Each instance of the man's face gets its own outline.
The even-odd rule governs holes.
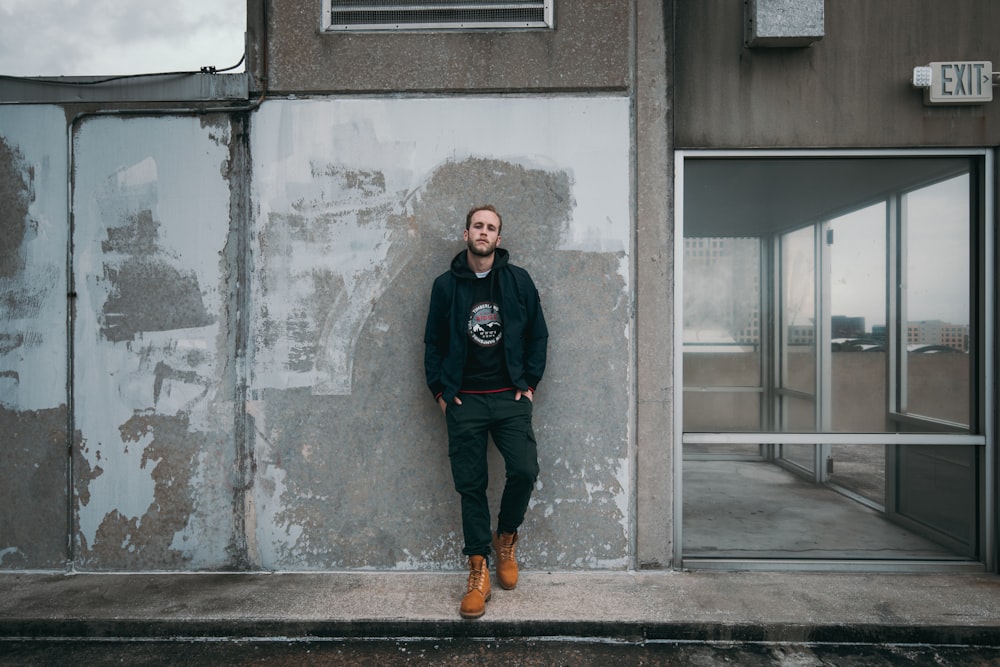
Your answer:
[[[464,238],[470,252],[478,256],[487,257],[493,254],[500,240],[500,221],[496,214],[487,210],[480,210],[473,214],[469,227],[464,233]]]

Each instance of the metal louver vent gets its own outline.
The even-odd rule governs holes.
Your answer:
[[[325,0],[324,29],[336,31],[449,29],[465,30],[487,28],[552,28],[552,0],[467,0],[463,1],[447,0],[425,0],[421,2],[400,2],[396,0],[371,0],[365,3],[354,0]]]

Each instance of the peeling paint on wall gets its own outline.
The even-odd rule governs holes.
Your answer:
[[[537,280],[550,325],[550,364],[536,405],[543,473],[525,530],[533,533],[525,564],[554,567],[623,567],[628,561],[628,387],[630,347],[628,117],[626,100],[592,99],[327,101],[269,102],[255,118],[253,139],[255,222],[251,392],[256,458],[257,545],[265,568],[446,568],[461,563],[460,516],[448,469],[443,424],[422,380],[422,335],[430,283],[460,249],[465,212],[475,203],[494,202],[504,214],[504,244]],[[494,460],[491,494],[499,494],[501,467]],[[570,471],[553,463],[571,460]]]
[[[66,539],[68,532],[67,502],[66,281],[66,199],[65,120],[59,109],[0,106],[0,316],[0,487],[3,491],[0,507],[0,569],[62,568],[67,560]]]
[[[78,565],[95,569],[131,569],[226,567],[234,523],[234,481],[233,404],[230,391],[233,352],[225,323],[226,286],[222,252],[229,238],[230,189],[225,176],[229,155],[228,121],[177,117],[87,119],[78,127],[74,140],[75,274],[79,293],[75,337],[76,422],[81,434],[75,479]]]
[[[576,212],[559,238],[559,249],[627,253],[630,222],[626,199],[629,183],[627,164],[610,171],[603,159],[612,154],[627,155],[627,125],[595,134],[592,124],[603,125],[628,105],[624,99],[584,99],[570,100],[421,100],[271,103],[256,117],[254,135],[254,195],[259,209],[256,258],[254,388],[310,387],[314,393],[350,393],[354,342],[373,304],[412,255],[400,247],[420,232],[411,221],[412,198],[441,165],[474,156],[497,157],[525,167],[562,172],[575,183]],[[472,181],[455,184],[471,200]],[[454,230],[446,224],[441,231],[448,234]],[[449,218],[465,214],[450,210]]]
[[[255,321],[260,356],[268,360],[257,376],[266,374],[276,386],[308,386],[320,394],[349,394],[354,354],[353,344],[374,303],[402,265],[401,241],[406,235],[405,222],[398,220],[399,201],[386,191],[384,175],[378,171],[346,169],[335,164],[311,165],[306,184],[284,184],[288,190],[300,189],[286,211],[271,211],[259,235],[256,290],[261,302]]]
[[[0,232],[0,356],[0,404],[16,409],[50,409],[66,404],[65,376],[66,358],[66,218],[65,121],[59,110],[48,108],[0,107]]]
[[[422,334],[430,283],[460,249],[464,213],[475,203],[494,202],[504,214],[504,245],[538,283],[551,333],[549,366],[535,403],[542,469],[520,552],[527,567],[612,568],[627,564],[630,485],[628,449],[631,324],[629,106],[627,98],[538,98],[267,101],[252,118],[252,172],[231,172],[243,145],[235,117],[106,116],[85,118],[73,126],[72,145],[75,310],[72,341],[74,444],[71,529],[76,568],[100,570],[272,568],[461,568],[460,507],[450,479],[443,420],[423,383]],[[65,120],[56,112],[44,133],[20,110],[28,142],[5,135],[9,166],[4,177],[28,203],[21,249],[0,280],[19,292],[5,303],[0,355],[0,425],[15,435],[19,450],[0,450],[18,474],[48,486],[46,497],[66,509],[65,470],[51,465],[65,455],[67,417],[61,383],[35,381],[38,368],[64,373],[67,358],[64,220],[50,210],[67,172],[53,182]],[[65,542],[41,556],[35,548],[56,534],[20,531],[16,541],[0,543],[0,567],[50,566],[65,555]],[[499,457],[491,455],[491,495],[495,505],[503,482]],[[238,206],[248,178],[252,211],[247,222]],[[52,444],[42,454],[28,451],[42,433]],[[247,357],[243,357],[241,318],[249,318]]]
[[[168,257],[160,245],[157,232],[160,223],[152,218],[152,210],[144,209],[128,215],[125,226],[107,228],[107,241],[102,242],[102,251],[109,257],[119,257],[116,262],[106,261],[104,265],[104,277],[110,285],[109,295],[102,308],[103,324],[101,334],[112,342],[134,340],[137,334],[146,331],[162,331],[203,327],[212,323],[213,319],[206,311],[195,270],[183,271],[174,265],[177,258]],[[158,366],[166,366],[161,361]]]

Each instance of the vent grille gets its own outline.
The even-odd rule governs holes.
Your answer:
[[[463,30],[487,28],[552,28],[552,0],[492,0],[467,1],[428,0],[408,3],[390,0],[362,2],[355,0],[327,0],[329,8],[326,29],[344,31],[379,30],[454,29]]]

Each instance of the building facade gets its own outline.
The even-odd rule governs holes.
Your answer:
[[[0,508],[0,565],[3,569],[156,570],[461,569],[460,509],[450,479],[443,422],[422,378],[422,333],[431,282],[460,250],[465,211],[477,203],[494,203],[504,215],[503,245],[536,279],[550,327],[550,361],[534,405],[542,471],[523,531],[523,566],[534,569],[773,568],[996,571],[995,303],[996,148],[1000,141],[1000,103],[983,100],[982,63],[993,59],[1000,10],[987,0],[920,1],[716,0],[525,1],[514,17],[482,11],[351,15],[337,1],[248,0],[246,72],[115,81],[0,81],[0,188],[1,193],[0,422],[4,506]],[[908,323],[937,321],[964,340],[951,354],[920,354],[907,349]],[[834,322],[863,322],[856,345],[834,344]],[[914,86],[915,67],[930,68],[931,88]],[[499,458],[494,456],[491,494],[501,486]]]

